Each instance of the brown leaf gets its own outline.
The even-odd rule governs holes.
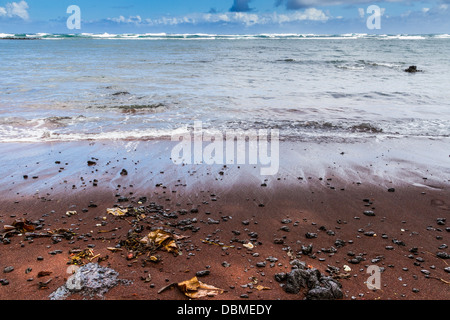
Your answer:
[[[209,297],[217,295],[223,293],[222,289],[204,283],[199,281],[197,277],[193,277],[192,279],[178,283],[178,288],[187,296],[193,299],[196,299],[208,296]]]
[[[256,289],[260,291],[263,290],[271,290],[271,288],[260,285],[258,285],[257,284]]]
[[[178,236],[162,230],[158,229],[151,232],[146,236],[139,241],[144,244],[154,246],[157,248],[165,249],[168,252],[173,252],[178,254],[179,250],[178,246],[175,241],[184,237]]]

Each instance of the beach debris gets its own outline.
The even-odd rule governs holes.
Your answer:
[[[52,237],[53,240],[56,240],[60,238],[63,238],[67,240],[71,240],[77,234],[75,233],[69,229],[60,228],[58,229],[48,230],[47,232],[43,233],[29,232],[25,233],[25,238],[29,238]]]
[[[100,254],[94,254],[94,252],[92,248],[88,248],[83,250],[79,249],[74,249],[69,251],[70,255],[67,264],[80,266],[84,265],[89,262],[90,262],[96,258],[99,258],[100,261]]]
[[[69,277],[64,285],[60,287],[49,295],[50,300],[63,300],[74,293],[78,293],[86,297],[91,298],[96,297],[101,298],[112,288],[120,284],[129,284],[131,281],[118,279],[119,273],[110,268],[100,266],[99,264],[93,263],[89,263],[76,269],[76,271]]]
[[[184,237],[186,236],[176,235],[161,229],[156,229],[143,237],[139,232],[129,232],[126,240],[122,240],[119,245],[128,251],[127,258],[129,260],[133,259],[140,255],[145,254],[150,257],[150,262],[160,262],[160,257],[153,255],[157,250],[163,250],[172,253],[177,256],[182,254],[180,249],[176,241],[186,238]]]
[[[35,228],[29,221],[24,218],[18,218],[20,219],[15,219],[13,223],[10,225],[4,225],[4,230],[5,232],[1,234],[0,235],[1,238],[4,238],[11,234],[20,234],[28,232],[31,232],[35,230]]]
[[[151,232],[140,240],[141,243],[149,247],[157,249],[162,249],[168,252],[171,252],[177,255],[181,254],[178,246],[176,242],[177,240],[185,238],[184,236],[175,235],[160,229]]]
[[[40,271],[37,276],[39,278],[43,277],[48,276],[53,272],[50,271]]]
[[[285,292],[294,294],[298,294],[301,288],[305,288],[308,290],[306,294],[306,299],[311,300],[329,300],[340,299],[343,297],[343,293],[341,289],[341,285],[337,280],[332,277],[322,275],[319,270],[311,266],[307,266],[305,262],[296,259],[290,262],[292,266],[292,271],[286,274],[285,277],[276,277],[276,280],[282,279],[286,279],[286,284],[284,287]]]
[[[160,289],[157,294],[159,294],[172,287],[176,287],[188,297],[192,299],[197,299],[205,297],[211,297],[215,296],[224,292],[224,290],[204,283],[198,280],[197,275],[189,280],[177,283],[172,283]]]
[[[48,279],[48,280],[44,282],[40,282],[38,283],[38,287],[40,290],[44,289],[48,289],[48,287],[49,283],[54,279],[52,278]]]
[[[250,250],[254,248],[254,245],[250,242],[243,244],[244,247]]]
[[[265,290],[272,290],[270,289],[272,288],[268,287],[262,285],[258,285],[255,287],[258,291]]]
[[[116,207],[114,208],[109,208],[107,209],[107,213],[112,215],[115,216],[124,216],[128,213],[128,209],[124,209]]]
[[[207,244],[219,246],[223,248],[234,248],[234,246],[229,246],[222,243],[218,243],[204,239],[201,239],[202,244],[203,243],[207,243]]]

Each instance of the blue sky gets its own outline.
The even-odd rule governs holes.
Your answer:
[[[36,33],[40,32],[57,33],[157,33],[161,32],[172,33],[209,33],[228,34],[263,33],[319,33],[323,34],[352,33],[380,33],[385,34],[408,33],[450,33],[450,0],[399,0],[381,1],[359,0],[178,0],[111,0],[107,1],[79,0],[0,0],[0,33]],[[77,5],[81,11],[81,30],[69,30],[65,24],[70,15],[66,11],[70,5]],[[368,29],[366,23],[368,17],[367,8],[371,5],[377,5],[381,10],[381,29]]]

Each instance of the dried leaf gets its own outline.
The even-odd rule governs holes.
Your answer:
[[[248,249],[253,249],[254,247],[255,246],[251,243],[249,242],[245,244],[242,245]]]
[[[223,293],[222,289],[204,283],[199,281],[197,277],[193,277],[192,279],[178,283],[178,288],[187,296],[193,299],[196,299],[208,296],[209,297],[217,295]]]
[[[257,284],[256,289],[260,291],[263,290],[271,290],[271,288],[260,285],[258,285]]]
[[[107,213],[112,215],[115,216],[124,216],[128,213],[128,209],[114,208],[108,208],[107,211]]]
[[[31,232],[35,230],[34,226],[30,224],[29,225],[29,221],[23,218],[19,219],[16,219],[12,225],[15,228],[20,232]]]
[[[179,250],[178,246],[175,241],[176,240],[183,238],[183,237],[172,234],[167,232],[160,229],[151,232],[146,236],[141,239],[140,242],[147,245],[154,246],[157,248],[165,249],[168,252],[173,252],[179,254]]]

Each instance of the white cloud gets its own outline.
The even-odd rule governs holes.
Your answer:
[[[321,10],[313,8],[309,8],[303,11],[297,11],[284,14],[279,14],[275,12],[272,14],[260,14],[245,12],[237,12],[194,14],[182,17],[164,17],[156,19],[149,19],[142,20],[139,16],[135,17],[131,16],[128,18],[121,16],[117,18],[108,18],[109,21],[120,23],[129,23],[153,25],[169,25],[188,24],[211,23],[233,23],[242,24],[248,26],[270,24],[270,23],[277,24],[287,23],[301,21],[327,21],[330,17]]]
[[[0,17],[5,17],[12,18],[16,17],[20,18],[24,20],[28,20],[29,18],[28,10],[29,6],[28,6],[27,2],[22,0],[23,1],[17,2],[6,3],[5,7],[0,7]]]
[[[278,14],[274,13],[272,20],[272,22],[277,23],[286,23],[300,21],[327,21],[329,18],[323,11],[315,8],[308,8],[302,12],[298,11],[288,14]]]
[[[123,17],[125,16],[120,16],[117,18],[109,18],[108,20],[118,23],[132,23],[139,24],[142,22],[142,18],[138,15],[136,16],[131,16],[127,18]]]
[[[305,9],[303,8],[314,7],[328,6],[345,5],[370,4],[376,2],[403,2],[408,3],[416,1],[416,2],[420,2],[422,0],[387,0],[383,1],[365,0],[276,0],[275,5],[277,6],[284,5],[287,9],[292,10]],[[450,0],[443,0],[448,2]]]

